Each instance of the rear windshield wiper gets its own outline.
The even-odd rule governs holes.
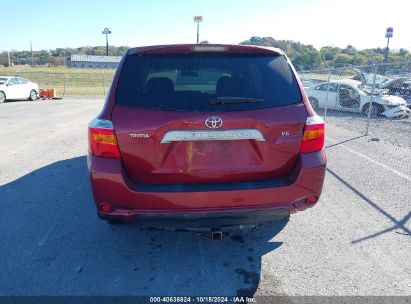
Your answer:
[[[266,101],[263,99],[254,98],[242,97],[220,96],[222,97],[217,97],[212,99],[211,98],[209,102],[214,105],[219,104],[239,103],[258,103]]]

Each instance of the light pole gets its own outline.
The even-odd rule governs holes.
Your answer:
[[[203,16],[194,16],[193,19],[194,22],[197,22],[197,44],[199,44],[199,23],[203,21]]]
[[[394,37],[393,36],[393,29],[394,28],[390,27],[386,29],[386,33],[385,36],[387,39],[387,44],[385,52],[385,63],[387,63],[388,58],[389,44],[390,38]]]
[[[108,34],[111,34],[111,32],[107,27],[103,30],[102,34],[105,34],[106,36],[106,56],[108,56]]]

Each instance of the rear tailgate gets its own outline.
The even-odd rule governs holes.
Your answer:
[[[182,46],[140,48],[131,50],[124,60],[115,94],[115,104],[112,109],[111,115],[125,169],[130,181],[135,183],[166,184],[226,183],[232,182],[288,178],[299,156],[303,128],[307,118],[307,114],[297,80],[285,56],[278,51],[246,46]]]
[[[126,172],[132,182],[139,183],[170,183],[174,184],[185,183],[212,183],[246,181],[280,178],[287,178],[292,170],[299,154],[303,128],[307,117],[306,109],[303,104],[292,104],[294,105],[258,110],[221,113],[217,115],[212,113],[185,113],[155,110],[133,109],[116,105],[112,114],[112,118]],[[206,119],[215,116],[221,118],[223,125],[217,130],[210,130],[205,124]]]

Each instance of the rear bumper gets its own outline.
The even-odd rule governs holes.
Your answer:
[[[257,182],[222,184],[196,187],[192,185],[186,187],[179,185],[175,187],[138,185],[131,183],[128,179],[123,167],[121,160],[97,157],[88,155],[88,165],[95,204],[97,208],[103,203],[109,203],[112,207],[110,211],[105,213],[99,212],[102,217],[130,221],[137,219],[142,221],[157,222],[174,226],[183,223],[193,225],[198,222],[206,226],[217,224],[222,225],[252,224],[284,218],[287,214],[306,209],[315,205],[307,200],[309,196],[319,197],[321,193],[325,174],[326,158],[324,150],[301,155],[292,173],[288,179]]]
[[[125,221],[131,221],[137,219],[140,226],[147,227],[162,227],[185,228],[214,227],[225,227],[257,224],[284,219],[289,217],[290,213],[287,209],[270,208],[266,208],[262,210],[243,210],[239,211],[237,210],[213,213],[184,213],[142,214],[136,215],[124,214],[117,212],[112,213],[109,215],[99,212],[99,218],[119,219]]]

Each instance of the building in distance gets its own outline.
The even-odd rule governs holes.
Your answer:
[[[84,68],[105,69],[116,69],[121,59],[121,56],[104,56],[84,55],[71,55],[67,60],[67,66],[71,68]]]

